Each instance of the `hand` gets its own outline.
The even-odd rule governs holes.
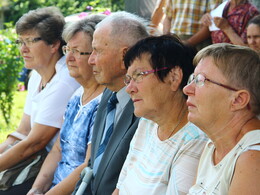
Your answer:
[[[203,25],[208,26],[210,26],[212,23],[212,18],[210,14],[208,13],[207,13],[203,15],[200,21]]]
[[[44,195],[44,193],[40,190],[36,188],[32,188],[27,194],[28,195]]]
[[[213,19],[216,26],[220,29],[224,31],[225,30],[229,28],[230,26],[228,22],[225,18],[219,17],[214,17],[214,19]]]

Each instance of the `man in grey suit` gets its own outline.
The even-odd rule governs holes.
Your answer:
[[[89,58],[89,62],[93,67],[93,72],[97,82],[104,85],[108,88],[104,92],[99,106],[94,124],[93,134],[91,146],[91,158],[89,166],[94,172],[89,184],[83,194],[107,195],[107,194],[111,195],[115,188],[122,167],[128,152],[130,142],[134,134],[138,124],[139,119],[133,115],[134,109],[132,101],[129,96],[125,91],[124,79],[126,72],[123,60],[125,54],[128,48],[135,44],[138,41],[148,36],[148,32],[145,20],[127,12],[116,12],[106,18],[98,24],[94,33],[92,45],[93,47],[93,52]],[[118,102],[115,109],[115,114],[113,122],[113,130],[106,145],[102,158],[97,160],[98,153],[100,146],[105,138],[107,133],[105,129],[107,117],[107,105],[110,98],[115,91]],[[76,185],[79,186],[80,182]]]

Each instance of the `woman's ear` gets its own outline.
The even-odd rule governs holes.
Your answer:
[[[240,110],[243,109],[248,106],[248,105],[250,101],[250,95],[248,91],[246,90],[240,90],[236,92],[235,93],[231,103],[231,110],[234,111]]]
[[[174,91],[177,91],[178,90],[180,85],[182,81],[183,75],[182,69],[178,66],[174,68],[169,72],[169,79],[170,79],[169,81],[171,85],[171,89]]]
[[[52,53],[54,53],[59,50],[61,42],[60,41],[59,39],[58,41],[57,41],[50,45]]]

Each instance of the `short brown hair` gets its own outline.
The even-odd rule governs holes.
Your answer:
[[[61,47],[66,43],[63,41],[61,36],[65,22],[64,18],[60,11],[57,7],[47,7],[43,8],[39,8],[35,10],[32,10],[25,14],[17,21],[16,26],[16,30],[17,34],[21,35],[28,32],[33,31],[37,32],[42,39],[44,41],[48,44],[52,44],[56,42],[56,41],[60,41],[61,43],[59,52],[62,54],[62,53]]]

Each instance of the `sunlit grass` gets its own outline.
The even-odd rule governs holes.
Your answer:
[[[0,113],[0,143],[1,143],[5,140],[7,135],[12,132],[15,131],[19,124],[23,113],[23,110],[27,93],[27,91],[23,91],[19,92],[15,92],[14,98],[14,102],[12,110],[11,118],[9,126],[7,126],[5,122],[1,112]]]

